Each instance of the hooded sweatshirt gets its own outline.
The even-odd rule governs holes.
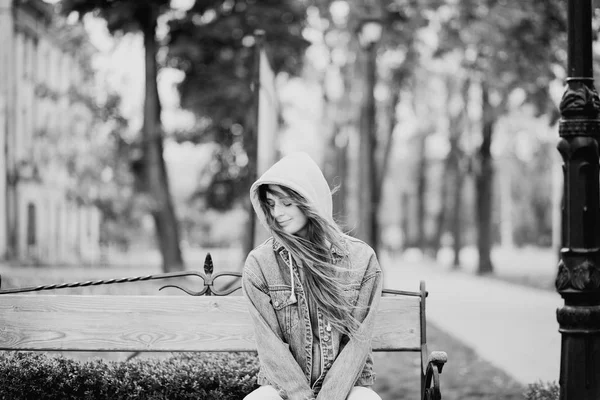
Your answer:
[[[307,153],[301,152],[295,152],[283,158],[266,171],[252,186],[250,190],[250,196],[253,207],[262,225],[268,230],[270,229],[265,216],[260,205],[258,195],[258,186],[266,184],[272,184],[284,186],[294,190],[307,199],[316,209],[322,217],[326,218],[329,222],[333,223],[332,204],[331,192],[328,184],[322,172],[318,166]]]
[[[293,400],[313,399],[317,395],[328,400],[345,399],[353,385],[369,385],[373,383],[372,360],[369,341],[363,342],[351,339],[332,328],[313,300],[309,299],[302,286],[302,269],[294,263],[290,254],[280,243],[271,238],[249,254],[244,267],[243,286],[255,328],[255,335],[261,368],[258,379],[259,384],[269,384],[279,389],[282,394]],[[258,198],[259,185],[273,184],[287,187],[302,195],[323,218],[334,224],[331,191],[319,167],[306,153],[298,152],[284,157],[263,174],[251,187],[250,196],[255,212],[263,225],[270,230]],[[381,271],[373,250],[360,240],[344,235],[346,258],[338,254],[338,263],[353,273],[345,275],[344,286],[348,288],[344,293],[357,308],[353,315],[361,324],[361,334],[371,337],[374,313],[381,294]]]

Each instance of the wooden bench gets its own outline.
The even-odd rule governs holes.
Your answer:
[[[212,260],[208,254],[203,273],[192,271],[151,275],[139,277],[0,290],[0,350],[126,352],[212,352],[255,351],[253,329],[243,296],[224,296],[240,289],[239,278],[233,287],[220,291],[214,288],[214,280],[220,276],[241,277],[240,273],[224,272],[212,275]],[[373,351],[421,352],[421,397],[426,400],[441,399],[439,376],[447,358],[444,352],[428,352],[426,340],[426,296],[425,285],[422,281],[418,292],[384,290],[377,316],[372,344]],[[70,295],[22,294],[23,293],[68,288],[172,278],[184,276],[200,276],[205,286],[198,293],[172,284],[162,287],[176,287],[193,296]]]

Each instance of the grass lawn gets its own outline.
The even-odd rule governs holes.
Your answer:
[[[483,360],[471,349],[433,325],[428,323],[428,350],[442,350],[448,352],[448,360],[440,377],[442,393],[442,399],[447,400],[511,400],[524,399],[524,387],[502,371]],[[383,400],[420,399],[420,385],[419,368],[420,358],[418,353],[375,353],[377,377],[375,389],[381,396]]]
[[[516,284],[549,291],[556,291],[554,284],[558,268],[558,257],[555,251],[550,248],[529,247],[519,248],[505,248],[495,247],[492,251],[491,257],[494,268],[494,274],[489,277]],[[472,247],[466,247],[461,252],[461,266],[456,271],[475,275],[478,263],[477,250]],[[450,265],[452,253],[449,249],[442,250],[437,260],[440,264],[448,269],[453,269]]]

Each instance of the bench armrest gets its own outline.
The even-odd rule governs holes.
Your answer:
[[[447,353],[443,351],[433,351],[429,354],[428,359],[428,365],[431,364],[437,367],[438,368],[438,372],[441,373],[443,367],[447,361]]]
[[[425,366],[424,377],[422,392],[423,400],[441,400],[441,393],[439,375],[442,371],[443,367],[447,361],[447,356],[446,352],[440,351],[432,351],[427,358],[427,365]]]

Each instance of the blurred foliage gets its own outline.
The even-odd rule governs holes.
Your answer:
[[[81,16],[89,13],[104,19],[107,23],[108,30],[113,34],[118,32],[123,33],[137,32],[146,28],[144,24],[156,19],[157,16],[167,11],[170,7],[170,0],[147,0],[143,1],[119,0],[60,0],[60,11],[64,14],[77,13]]]
[[[441,13],[441,29],[439,33],[439,46],[437,52],[439,56],[451,52],[459,52],[462,57],[462,65],[477,79],[485,82],[500,99],[497,113],[503,114],[509,95],[516,88],[522,89],[527,95],[527,100],[537,106],[538,113],[556,112],[556,107],[550,100],[548,92],[551,81],[562,76],[557,76],[557,71],[563,70],[566,65],[566,2],[559,0],[553,0],[542,2],[523,2],[515,0],[467,0],[458,2],[448,2]]]
[[[540,382],[529,385],[525,394],[525,400],[558,400],[560,395],[560,386],[555,382]]]
[[[504,132],[497,130],[488,136],[490,147],[503,136],[535,137],[541,130],[551,132],[559,116],[556,95],[551,96],[551,88],[563,84],[567,73],[566,2],[559,0],[540,2],[522,2],[515,0],[426,0],[346,1],[349,16],[341,23],[331,8],[341,1],[323,0],[284,1],[268,0],[198,0],[187,10],[171,10],[167,1],[150,2],[62,0],[63,9],[105,17],[111,32],[133,32],[149,11],[162,15],[166,28],[158,58],[163,67],[180,69],[185,76],[178,86],[182,107],[196,114],[195,127],[174,133],[175,140],[197,144],[214,143],[216,148],[187,204],[179,209],[185,232],[197,242],[220,243],[228,240],[203,238],[228,209],[241,221],[238,201],[246,198],[248,182],[248,151],[254,128],[255,30],[265,30],[266,48],[275,72],[293,75],[308,74],[326,88],[329,68],[336,67],[342,76],[343,92],[339,99],[328,98],[324,88],[324,103],[339,101],[339,113],[327,117],[340,119],[335,124],[353,124],[358,132],[365,88],[364,51],[358,40],[358,29],[368,16],[380,16],[385,29],[377,50],[379,80],[388,92],[378,102],[378,160],[399,156],[384,153],[398,147],[392,142],[413,129],[413,139],[402,138],[408,148],[403,160],[381,161],[378,178],[401,182],[413,198],[419,169],[441,169],[442,173],[422,172],[431,177],[424,202],[440,197],[425,208],[428,244],[449,225],[435,229],[441,219],[439,203],[450,208],[450,202],[459,201],[466,210],[460,216],[456,209],[445,210],[447,216],[459,216],[466,245],[474,241],[477,221],[472,180],[480,171],[475,149],[484,141],[481,126],[486,117],[481,110],[481,84],[489,87],[493,121],[514,117],[514,110],[527,107],[530,121],[540,117],[546,124]],[[493,160],[494,169],[510,169],[515,244],[547,245],[551,236],[551,172],[556,139],[534,139],[530,158],[522,158],[512,148],[494,155],[511,161]],[[112,199],[101,204],[116,221],[120,211],[134,215],[135,201],[116,196],[118,186],[126,194],[131,177],[126,170],[127,156],[123,155],[111,167],[122,182],[114,182],[114,188],[98,190]],[[423,149],[423,160],[417,160],[416,146],[424,140],[421,135],[432,135],[438,141],[447,139],[449,147],[445,161]],[[326,68],[311,66],[305,51],[311,46],[325,46]],[[493,198],[493,240],[500,240],[500,202]],[[416,127],[405,126],[407,117],[397,112],[399,105],[413,102],[408,107],[416,116]],[[86,190],[85,180],[101,179],[100,168],[86,167],[79,190]],[[322,136],[326,146],[336,147],[335,130],[323,123]],[[106,145],[106,152],[129,146],[114,134]],[[594,35],[600,25],[598,4],[595,0]],[[346,169],[330,175],[350,176]],[[447,81],[444,88],[434,83],[440,79]],[[456,201],[453,191],[466,193]],[[101,150],[94,155],[98,160],[104,157]],[[308,30],[318,31],[316,36],[307,35]],[[440,103],[439,98],[447,95],[448,101]],[[217,213],[204,213],[211,208]]]
[[[207,248],[229,248],[234,247],[240,243],[245,233],[245,228],[248,217],[248,211],[239,206],[227,211],[223,212],[213,209],[206,209],[206,205],[193,202],[190,207],[185,207],[185,212],[181,214],[182,229],[185,238],[191,245]],[[235,268],[240,267],[236,265]]]
[[[65,50],[77,55],[77,61],[83,75],[80,86],[70,86],[65,94],[44,84],[37,84],[36,93],[41,99],[48,98],[55,102],[65,95],[70,105],[70,124],[66,132],[51,125],[42,127],[36,134],[35,146],[41,168],[40,174],[65,173],[68,183],[67,196],[78,203],[97,206],[101,213],[100,239],[102,243],[115,243],[121,246],[126,246],[139,229],[142,213],[134,189],[134,181],[130,168],[131,145],[123,138],[129,131],[129,123],[121,113],[121,97],[115,93],[104,93],[104,96],[96,96],[93,90],[96,78],[92,60],[98,51],[91,43],[88,34],[82,24],[70,22],[64,15],[56,14],[53,21],[52,32],[56,34]],[[62,1],[59,5],[64,13],[68,7],[76,7],[76,2]],[[82,2],[82,6],[89,6],[89,2]]]
[[[478,1],[469,0],[458,2],[446,2],[436,15],[440,27],[437,37],[438,43],[434,56],[443,59],[458,58],[461,69],[468,78],[468,84],[480,92],[470,102],[480,108],[476,129],[480,132],[476,147],[468,154],[471,173],[475,183],[474,222],[477,228],[477,244],[479,252],[479,273],[492,273],[491,249],[496,241],[494,234],[498,227],[499,218],[494,215],[497,210],[496,199],[501,198],[494,177],[499,164],[493,161],[493,144],[498,134],[498,120],[516,105],[510,102],[516,96],[521,98],[516,106],[520,107],[528,103],[534,106],[537,116],[544,114],[550,116],[549,120],[552,125],[558,117],[558,107],[550,93],[551,84],[558,79],[564,79],[566,59],[566,3],[557,0],[541,3],[495,0]],[[543,215],[537,214],[544,222],[535,220],[533,225],[540,228],[551,214],[551,209]],[[461,232],[454,228],[455,236]],[[511,190],[501,186],[499,190]],[[503,209],[508,204],[499,204]],[[541,208],[534,206],[534,211]]]
[[[515,158],[511,159],[513,167],[511,173],[514,177],[512,183],[511,196],[517,210],[513,218],[514,222],[513,235],[515,244],[519,246],[530,244],[545,247],[552,246],[552,214],[553,210],[552,197],[548,195],[552,190],[552,169],[555,162],[550,155],[555,151],[556,144],[546,141],[537,143],[537,147],[533,152],[531,158],[526,160]]]
[[[198,1],[183,15],[169,20],[169,32],[166,42],[168,48],[165,65],[179,69],[185,73],[185,77],[178,86],[182,107],[194,112],[198,120],[197,125],[190,131],[176,133],[176,140],[196,143],[215,142],[221,146],[215,155],[216,166],[211,184],[197,192],[196,196],[206,196],[207,206],[221,210],[230,208],[241,197],[245,197],[248,184],[247,179],[249,161],[246,153],[253,137],[255,105],[253,87],[256,78],[257,66],[255,30],[259,29],[265,32],[266,48],[274,71],[296,74],[301,71],[303,56],[307,43],[302,36],[306,11],[304,2],[286,0],[252,1],[224,1]]]
[[[156,36],[160,17],[170,10],[170,0],[137,1],[125,0],[118,1],[112,0],[61,0],[60,11],[65,15],[75,14],[81,19],[88,14],[104,19],[110,34],[140,33],[143,39],[144,61],[143,121],[138,139],[139,153],[132,169],[135,179],[135,190],[145,196],[145,212],[153,218],[157,243],[160,249],[163,261],[163,268],[165,272],[184,269],[180,246],[180,235],[178,221],[170,192],[164,157],[163,142],[164,136],[161,118],[161,104],[158,92],[157,78],[158,74],[157,54],[159,47]]]
[[[71,146],[71,151],[64,155],[71,176],[76,180],[71,190],[71,195],[84,203],[94,204],[102,212],[101,232],[101,243],[113,243],[126,247],[139,229],[144,212],[143,199],[135,190],[135,181],[131,169],[131,157],[135,148],[124,138],[129,129],[128,122],[122,115],[120,109],[121,99],[117,94],[110,94],[102,104],[96,104],[92,109],[94,134],[85,148]]]

